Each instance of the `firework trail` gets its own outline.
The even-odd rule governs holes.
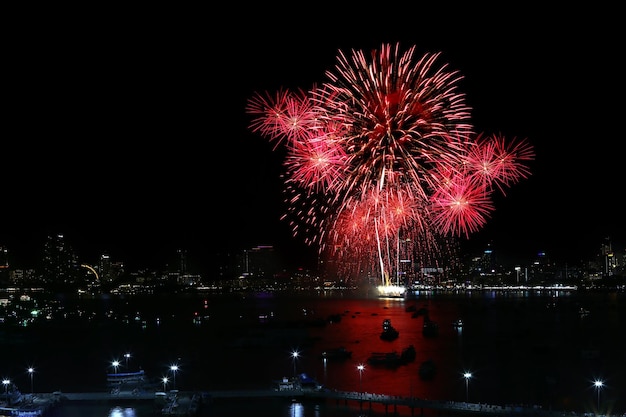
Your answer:
[[[454,247],[453,239],[468,236],[484,226],[494,208],[490,195],[496,190],[502,191],[530,175],[527,163],[535,158],[533,148],[524,140],[508,142],[500,135],[487,136],[475,133],[465,95],[457,90],[461,75],[438,63],[441,55],[428,53],[417,58],[414,46],[403,52],[398,45],[384,44],[368,55],[358,50],[352,50],[350,56],[339,50],[335,68],[326,72],[326,82],[307,91],[280,90],[275,94],[256,94],[248,100],[246,110],[253,118],[250,129],[287,150],[284,181],[288,209],[283,218],[289,221],[295,236],[301,235],[308,244],[319,246],[319,250],[342,265],[344,274],[370,272],[373,265],[383,284],[390,284],[393,276],[400,273],[399,257],[413,259],[418,266],[437,266],[444,251]]]

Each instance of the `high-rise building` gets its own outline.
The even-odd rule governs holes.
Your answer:
[[[58,234],[54,235],[49,235],[44,245],[44,252],[42,274],[42,279],[45,284],[57,286],[73,286],[77,284],[81,275],[79,271],[80,266],[76,255],[66,241],[63,234]]]

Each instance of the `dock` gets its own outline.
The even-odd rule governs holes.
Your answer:
[[[426,409],[452,416],[488,415],[499,416],[542,417],[559,417],[564,415],[562,411],[550,410],[534,407],[493,405],[454,401],[429,400],[415,397],[406,397],[363,392],[348,392],[326,389],[275,389],[220,390],[197,392],[186,392],[174,390],[167,392],[141,391],[123,391],[68,393],[56,392],[48,394],[34,394],[15,407],[0,406],[0,413],[13,417],[45,417],[47,411],[66,401],[153,401],[156,407],[161,409],[160,415],[169,416],[196,416],[203,403],[209,404],[214,401],[227,400],[241,400],[259,398],[283,398],[291,401],[324,400],[346,405],[351,402],[362,408],[371,408],[373,404],[384,405],[385,415],[394,416],[423,416]],[[568,416],[577,417],[585,416],[585,413],[568,412]]]

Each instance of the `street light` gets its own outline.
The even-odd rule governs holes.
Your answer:
[[[362,373],[364,369],[365,368],[363,364],[359,364],[357,367],[357,368],[359,372],[360,391],[360,392],[364,391],[362,389]]]
[[[11,381],[10,380],[5,378],[5,379],[2,380],[2,382],[5,387],[5,398],[7,402],[8,403],[9,403],[8,390],[8,385],[9,385]]]
[[[179,368],[178,365],[175,364],[170,366],[170,370],[172,371],[173,375],[173,389],[176,389],[176,372],[177,372]]]
[[[128,363],[131,356],[131,354],[129,353],[125,353],[124,358],[125,356],[126,365],[126,369],[128,369]]]
[[[599,413],[600,407],[600,391],[603,386],[603,381],[599,380],[595,380],[597,381],[594,381],[594,386],[596,387],[597,393],[597,410]]]
[[[162,379],[163,387],[163,391],[165,392],[167,388],[167,384],[169,380],[168,377],[163,377]]]
[[[30,376],[31,390],[31,396],[34,395],[34,387],[33,382],[34,368],[32,367],[30,367],[27,369]]]
[[[468,391],[469,380],[472,376],[471,372],[465,372],[463,375],[464,379],[465,377],[466,393],[466,402],[469,402],[469,398]]]
[[[114,360],[112,363],[112,365],[114,369],[114,373],[118,374],[118,369],[120,365],[120,362],[118,360]]]
[[[515,269],[517,277],[517,285],[519,285],[519,277],[521,268],[520,266],[516,266]]]
[[[293,365],[294,381],[295,381],[297,373],[296,370],[296,361],[299,355],[299,353],[297,350],[293,350],[291,354],[293,359]]]

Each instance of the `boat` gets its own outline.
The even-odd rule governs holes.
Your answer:
[[[421,316],[425,316],[428,315],[428,309],[425,307],[421,307],[412,313],[411,317],[413,318],[417,318]]]
[[[142,384],[145,380],[145,374],[144,370],[140,370],[136,372],[115,373],[107,374],[107,382],[109,385],[132,384]]]
[[[391,320],[389,319],[384,319],[382,325],[382,331],[380,335],[381,340],[391,341],[397,339],[399,335],[399,333],[391,324]]]
[[[336,348],[325,350],[320,355],[322,359],[331,360],[344,360],[352,357],[352,351],[347,350],[344,346],[341,346]]]
[[[399,285],[380,285],[377,287],[378,291],[378,296],[381,298],[405,298],[406,287]]]
[[[433,379],[435,375],[436,371],[436,366],[433,360],[431,359],[427,359],[421,363],[418,371],[420,378],[425,379]]]
[[[367,361],[369,365],[375,366],[396,367],[405,364],[400,354],[395,351],[389,352],[373,352],[370,356]]]
[[[424,318],[423,328],[422,332],[424,336],[428,337],[432,337],[437,336],[439,331],[439,327],[437,323],[431,320],[426,316]]]
[[[411,344],[402,350],[401,357],[404,363],[414,361],[416,357],[416,351],[415,346]]]

